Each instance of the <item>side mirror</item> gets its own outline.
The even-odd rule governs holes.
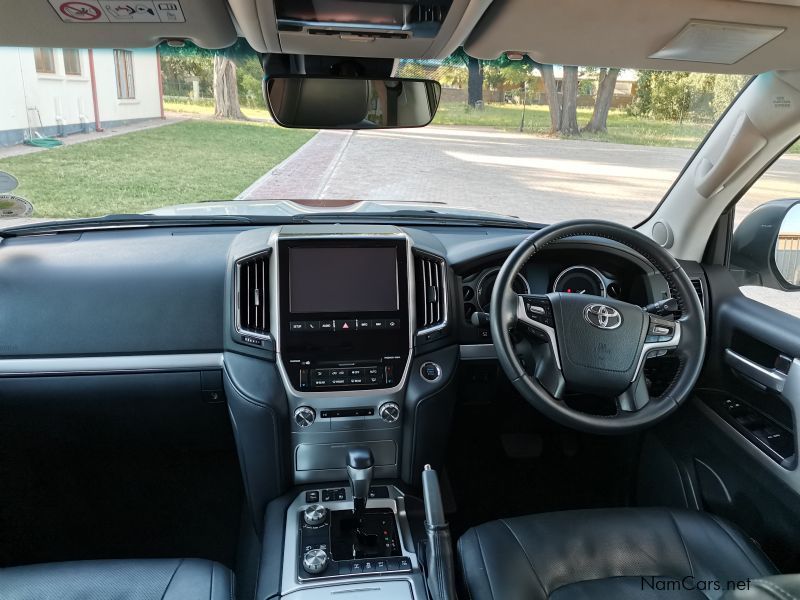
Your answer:
[[[326,77],[291,75],[271,77],[265,82],[265,95],[270,112],[278,125],[293,128],[330,129],[371,129],[424,126],[430,123],[437,110],[441,94],[440,84],[436,81],[392,78],[380,79]]]
[[[759,206],[745,218],[734,233],[730,260],[731,268],[740,285],[754,285],[790,291],[800,290],[800,198],[771,201]]]

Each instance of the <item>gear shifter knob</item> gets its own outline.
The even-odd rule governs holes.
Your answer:
[[[348,449],[347,462],[347,472],[350,480],[354,503],[354,514],[357,519],[360,519],[365,509],[372,478],[374,461],[372,453],[370,449],[365,447],[356,447]]]

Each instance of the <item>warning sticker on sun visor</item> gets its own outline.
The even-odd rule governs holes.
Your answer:
[[[102,22],[107,23],[184,23],[185,19],[179,0],[133,0],[129,1],[121,0],[48,0],[63,22],[80,23]]]

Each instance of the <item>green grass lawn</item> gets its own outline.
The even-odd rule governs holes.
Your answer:
[[[69,218],[115,213],[133,213],[168,205],[205,200],[229,200],[236,196],[255,180],[295,151],[313,135],[313,131],[285,129],[263,123],[202,120],[191,120],[156,128],[0,160],[0,169],[14,175],[21,184],[15,192],[34,204],[34,216]]]
[[[621,110],[612,110],[608,118],[608,134],[582,134],[581,139],[641,145],[695,148],[710,128],[712,123],[680,123],[634,117]],[[432,124],[449,125],[484,126],[514,131],[519,131],[523,109],[521,105],[501,104],[488,104],[481,110],[473,109],[462,103],[442,103]],[[526,106],[523,132],[544,135],[548,134],[550,129],[550,120],[547,106],[539,105]],[[583,126],[589,121],[592,112],[590,108],[579,108],[578,113],[578,123]]]
[[[203,104],[194,104],[179,102],[164,101],[164,107],[166,111],[176,112],[190,114],[194,115],[213,116],[214,112],[214,106]],[[246,107],[242,107],[242,112],[248,117],[252,119],[258,119],[271,121],[272,117],[266,108],[258,109]]]

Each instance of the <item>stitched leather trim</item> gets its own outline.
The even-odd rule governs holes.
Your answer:
[[[167,584],[161,597],[161,600],[164,600],[171,584],[175,576],[182,565],[185,559],[180,559],[167,583]]]
[[[536,579],[542,591],[545,598],[549,597],[549,593],[543,584],[529,555],[516,533],[509,525],[505,519],[500,519],[500,521],[512,535],[526,558],[526,559],[530,566],[532,573]]]

